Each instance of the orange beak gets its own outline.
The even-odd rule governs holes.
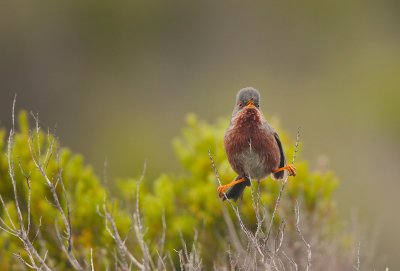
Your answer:
[[[249,107],[255,107],[254,102],[252,99],[248,101],[247,100],[246,106]]]

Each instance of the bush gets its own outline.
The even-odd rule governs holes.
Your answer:
[[[0,131],[0,191],[5,205],[0,210],[1,221],[0,243],[4,252],[0,254],[0,270],[18,270],[27,267],[22,262],[40,267],[40,259],[30,259],[29,249],[24,248],[29,240],[50,269],[91,269],[91,259],[96,270],[129,268],[133,262],[133,269],[140,267],[154,269],[179,267],[183,269],[195,269],[201,266],[207,270],[214,266],[220,269],[239,269],[244,268],[232,259],[245,253],[255,259],[247,268],[254,269],[277,257],[285,267],[296,262],[299,266],[307,265],[307,242],[303,242],[302,237],[314,248],[313,265],[328,270],[344,266],[349,267],[354,263],[353,239],[343,231],[343,223],[337,215],[333,198],[338,182],[332,172],[321,173],[311,172],[306,161],[296,161],[297,176],[288,180],[277,212],[272,223],[270,222],[282,184],[269,178],[259,184],[253,183],[252,189],[246,189],[242,200],[232,204],[221,201],[216,194],[217,178],[210,164],[209,151],[218,169],[219,177],[226,183],[237,177],[230,167],[223,149],[223,136],[229,121],[223,119],[211,124],[199,120],[193,115],[189,115],[180,136],[172,142],[180,162],[184,167],[184,172],[173,174],[161,174],[155,181],[146,181],[143,187],[139,189],[142,177],[117,180],[112,197],[89,166],[85,165],[82,157],[61,146],[56,137],[50,133],[46,133],[38,127],[29,128],[26,112],[19,114],[19,130],[12,135],[10,144],[7,144],[5,130]],[[30,219],[30,231],[25,241],[6,229],[14,223],[17,234],[20,226],[12,182],[9,172],[14,172],[17,196],[25,227]],[[294,151],[294,143],[282,130],[276,120],[271,120],[273,126],[277,127],[289,161]],[[248,249],[242,250],[238,248],[261,244],[268,232],[272,224],[271,235],[263,247],[262,257]],[[302,204],[301,213],[304,220],[297,221],[294,211],[298,201]],[[281,243],[283,254],[279,254],[273,247]],[[190,249],[186,249],[186,244],[196,244]],[[297,229],[302,224],[301,236]],[[56,198],[60,200],[60,208],[56,203]],[[335,258],[327,254],[335,252]],[[21,253],[16,258],[13,253]],[[56,195],[52,194],[53,187]]]

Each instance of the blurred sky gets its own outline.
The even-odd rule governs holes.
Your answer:
[[[172,138],[178,135],[187,113],[191,111],[208,120],[230,116],[236,93],[241,87],[254,86],[262,92],[262,107],[266,115],[279,117],[284,128],[294,136],[298,125],[302,126],[302,156],[315,165],[322,157],[328,157],[329,165],[341,179],[341,185],[337,195],[339,208],[348,219],[355,210],[360,215],[363,226],[371,229],[380,224],[376,264],[377,270],[383,270],[386,264],[394,270],[400,267],[398,256],[400,237],[398,226],[400,222],[399,208],[400,118],[400,6],[398,1],[339,1],[230,1],[203,1],[195,3],[190,1],[3,1],[0,5],[0,126],[9,127],[13,94],[18,93],[17,108],[38,111],[43,127],[55,128],[64,146],[85,155],[86,161],[93,165],[98,174],[102,175],[104,159],[108,159],[109,175],[122,177],[139,175],[144,160],[148,159],[149,175],[153,177],[164,171],[177,171],[179,167],[170,143]],[[364,234],[365,241],[371,239],[372,235]]]

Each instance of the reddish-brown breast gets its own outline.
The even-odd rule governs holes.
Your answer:
[[[237,113],[232,119],[231,124],[225,135],[224,143],[229,162],[234,170],[241,176],[248,176],[252,178],[259,179],[264,178],[270,174],[272,170],[277,169],[279,165],[280,157],[279,148],[274,137],[274,131],[266,122],[258,108],[246,108]]]

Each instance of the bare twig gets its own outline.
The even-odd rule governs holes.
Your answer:
[[[49,133],[47,138],[49,145],[46,151],[45,158],[43,162],[40,161],[41,154],[40,143],[40,137],[39,119],[32,114],[35,120],[36,124],[36,140],[38,143],[38,152],[37,154],[31,144],[35,141],[34,135],[32,133],[28,140],[28,146],[31,154],[32,160],[34,164],[38,170],[48,186],[52,195],[53,203],[55,207],[60,215],[64,225],[64,238],[67,242],[67,245],[64,244],[62,236],[58,230],[58,226],[56,223],[56,232],[62,249],[66,255],[69,261],[75,270],[83,271],[84,269],[76,258],[73,253],[72,246],[72,228],[70,220],[70,206],[65,186],[64,185],[62,177],[62,171],[59,165],[58,168],[57,181],[55,185],[50,178],[46,173],[46,169],[50,159],[54,152],[55,139],[51,137]],[[62,207],[61,202],[56,190],[56,186],[59,182],[61,184],[62,190],[66,203],[66,210]],[[57,153],[57,160],[59,164],[58,151]]]
[[[41,270],[34,264],[30,264],[24,260],[20,254],[21,253],[13,253],[14,256],[22,263],[26,266],[32,269],[39,270]]]
[[[28,222],[26,228],[25,226],[21,208],[19,202],[19,197],[17,187],[17,182],[15,178],[15,169],[13,155],[14,136],[15,126],[15,114],[16,94],[13,101],[12,112],[12,127],[9,134],[7,146],[8,170],[12,185],[15,205],[17,213],[18,225],[18,229],[12,220],[8,210],[1,196],[0,197],[1,203],[4,208],[7,218],[9,219],[10,225],[8,225],[2,218],[0,221],[1,224],[0,229],[20,239],[23,244],[29,259],[29,263],[22,258],[20,254],[14,254],[21,262],[30,268],[38,270],[40,269],[48,271],[52,269],[45,263],[46,256],[42,257],[33,245],[29,238],[30,218],[28,218]],[[28,194],[28,209],[30,209],[30,189],[29,178],[27,178]]]
[[[279,206],[280,204],[281,199],[282,195],[287,183],[289,175],[286,175],[286,176],[283,181],[277,198],[274,209],[272,215],[270,223],[268,230],[266,241],[266,243],[269,239],[272,228],[273,222]],[[299,142],[300,138],[300,127],[299,127],[297,132],[296,139],[295,147],[293,156],[292,160],[292,164],[294,165],[296,157],[296,155],[298,151]]]
[[[280,249],[282,246],[283,241],[284,237],[285,228],[286,224],[287,223],[283,220],[280,227],[276,237],[275,240],[275,253],[278,253]],[[279,241],[277,246],[276,243],[277,245],[277,240],[279,237]]]
[[[362,243],[358,242],[357,251],[357,261],[355,266],[353,267],[355,271],[359,271],[360,265],[360,248],[361,244]]]
[[[164,262],[166,257],[164,254],[165,241],[166,237],[166,230],[167,228],[165,218],[165,212],[163,208],[162,217],[162,233],[160,241],[158,247],[160,248],[160,252],[159,250],[156,251],[158,256],[157,267],[158,271],[159,269],[160,271],[162,266],[165,271],[166,269],[166,267]]]
[[[90,248],[90,263],[91,271],[92,271],[96,270],[94,269],[93,256],[93,248]]]
[[[217,180],[219,185],[222,186],[222,184],[219,177],[218,170],[213,159],[210,148],[208,151],[208,155],[213,169]]]
[[[255,214],[257,223],[257,227],[254,235],[255,235],[256,239],[260,234],[263,235],[262,224],[263,226],[264,221],[266,218],[266,211],[264,208],[262,213],[260,210],[260,204],[262,208],[263,207],[260,201],[261,199],[261,195],[260,182],[261,181],[257,180],[257,192],[255,196],[252,188],[251,191],[252,204]]]
[[[136,195],[136,210],[133,214],[132,217],[133,225],[135,232],[136,237],[142,252],[144,259],[144,265],[146,270],[150,269],[150,267],[154,269],[156,268],[152,258],[150,254],[149,249],[144,239],[144,236],[143,231],[144,233],[143,226],[141,220],[139,204],[139,199],[140,187],[145,175],[146,170],[147,166],[147,162],[144,163],[144,164],[142,173],[139,180],[137,184]]]
[[[13,152],[12,154],[13,146],[14,142],[13,141],[15,125],[15,111],[16,95],[13,102],[12,111],[12,127],[9,134],[7,149],[9,170],[9,175],[12,182],[13,189],[16,208],[20,230],[21,232],[25,232],[25,226],[24,226],[22,214],[19,203],[19,199],[17,190],[17,186],[15,178],[14,163],[13,156],[12,158]]]
[[[298,266],[296,262],[290,257],[284,252],[286,251],[282,251],[282,253],[290,262],[291,263],[292,263],[295,268],[295,271],[298,271]]]
[[[236,230],[228,211],[225,207],[224,205],[222,208],[223,214],[230,238],[234,247],[236,251],[240,251],[240,252],[244,251],[244,249],[237,234]]]
[[[296,203],[295,209],[296,223],[296,229],[300,237],[307,248],[307,265],[306,269],[307,271],[311,268],[312,262],[312,257],[311,246],[305,239],[300,229],[299,223],[300,217],[299,206],[297,200]]]
[[[25,173],[22,167],[20,159],[18,159],[18,163],[19,165],[20,171],[24,177],[25,178],[28,189],[28,193],[27,208],[27,233],[29,236],[31,224],[31,194],[30,177],[30,173],[28,174]]]
[[[197,231],[195,231],[194,238],[191,250],[190,252],[187,248],[186,243],[181,233],[180,234],[181,243],[183,248],[181,250],[177,251],[175,250],[178,254],[180,265],[180,270],[193,271],[203,270],[202,269],[202,261],[200,256],[196,248],[197,238]]]
[[[120,257],[121,265],[123,270],[128,270],[129,268],[126,259],[126,253],[127,249],[124,242],[122,240],[117,229],[117,227],[113,218],[109,212],[106,207],[106,198],[104,198],[103,209],[103,211],[105,219],[105,226],[107,231],[114,240],[115,240]],[[131,261],[141,270],[143,270],[143,266],[136,258],[132,257]],[[109,228],[108,223],[110,224],[111,228],[112,229]]]
[[[136,195],[136,203],[135,210],[132,215],[132,226],[134,230],[137,241],[142,253],[143,259],[141,261],[134,256],[128,249],[125,243],[125,240],[122,240],[118,231],[116,223],[113,217],[109,211],[106,206],[106,199],[104,199],[103,208],[103,214],[98,211],[101,216],[105,217],[106,229],[110,236],[114,239],[117,246],[118,252],[120,256],[119,262],[123,270],[128,270],[131,268],[128,264],[127,259],[139,270],[155,270],[156,266],[150,252],[148,245],[144,239],[144,232],[143,225],[141,221],[140,212],[140,203],[139,199],[140,191],[140,186],[144,178],[146,170],[147,164],[145,161],[142,174],[137,184]],[[160,243],[164,246],[165,240],[165,232],[166,228],[165,221],[165,217],[163,217],[163,232]],[[161,264],[158,260],[158,266],[165,266],[163,260],[164,259],[162,255],[163,251],[163,247],[161,250],[161,254],[157,250],[158,257],[161,258]]]

